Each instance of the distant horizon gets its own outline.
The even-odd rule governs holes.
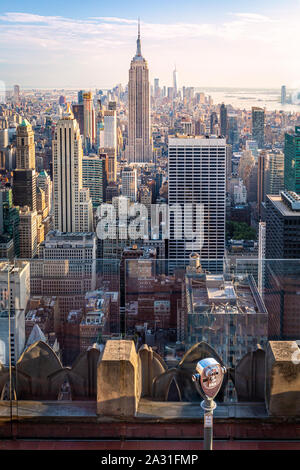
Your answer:
[[[22,84],[17,82],[12,85],[6,88],[7,91],[11,91],[15,85],[19,85],[21,91],[24,90],[61,90],[71,91],[82,90],[105,90],[103,91],[111,90],[117,86],[120,82],[115,84],[110,87],[106,86],[79,86],[53,86],[49,87],[41,86],[22,86]],[[230,90],[253,91],[258,91],[281,92],[281,87],[286,85],[281,85],[278,87],[262,87],[232,86],[204,86],[184,85],[179,87],[179,90],[182,90],[182,87],[189,87],[193,88],[198,91],[199,90]],[[295,91],[299,88],[295,87],[295,88],[286,87],[286,90]],[[159,87],[162,88],[165,86],[168,88],[168,86],[163,84]],[[124,89],[127,84],[121,83]],[[149,85],[152,85],[151,81]]]
[[[267,112],[282,111],[300,114],[300,102],[299,97],[300,91],[287,88],[287,100],[283,105],[281,101],[281,87],[274,88],[252,87],[194,87],[195,94],[201,92],[212,99],[214,105],[217,106],[223,103],[227,106],[231,107],[235,110],[250,110],[254,106],[264,108]],[[70,103],[77,103],[77,93],[81,90],[88,90],[95,94],[97,90],[102,90],[104,94],[113,89],[116,85],[109,87],[84,87],[80,86],[76,87],[23,87],[19,84],[22,93],[26,96],[43,96],[50,95],[49,100],[61,95],[65,95]],[[7,90],[8,94],[13,94],[13,87]]]

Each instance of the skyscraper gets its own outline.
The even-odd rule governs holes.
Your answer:
[[[182,223],[182,235],[188,221],[192,223],[191,227],[196,231],[196,237],[200,240],[201,230],[203,234],[203,246],[196,240],[191,244],[187,237],[175,236],[175,216],[170,219],[169,259],[187,260],[192,251],[200,252],[203,260],[223,259],[225,247],[225,200],[226,190],[225,186],[226,178],[226,140],[221,138],[183,137],[169,138],[168,174],[168,199],[170,208],[174,204],[180,205],[182,213],[181,219]],[[196,204],[203,204],[204,213],[202,222],[196,211]],[[187,209],[186,204],[192,204],[193,213],[186,213]]]
[[[195,123],[195,134],[196,136],[200,136],[205,135],[206,131],[206,129],[204,121],[202,119],[198,119]]]
[[[90,195],[92,202],[94,208],[97,208],[103,201],[103,162],[101,158],[96,155],[91,154],[88,156],[84,156],[82,162],[83,187],[89,189]]]
[[[103,141],[104,127],[104,119],[101,101],[99,98],[98,102],[97,113],[95,122],[96,134],[96,147],[97,151],[99,151],[101,144],[102,139]],[[75,114],[74,114],[76,119],[77,119]]]
[[[103,140],[99,142],[101,143],[100,147],[107,148],[112,148],[116,149],[117,147],[117,122],[116,111],[114,110],[105,110],[103,114],[104,120],[104,125]]]
[[[218,135],[218,119],[217,114],[216,112],[212,112],[210,118],[210,134],[213,135]]]
[[[123,171],[122,172],[122,195],[134,202],[137,200],[137,171],[131,167],[125,167]]]
[[[252,107],[252,135],[253,139],[257,142],[259,148],[262,149],[264,148],[265,128],[265,113],[264,109],[257,107]]]
[[[148,212],[148,217],[152,216],[151,215],[151,207],[152,197],[152,193],[150,189],[147,185],[143,185],[139,187],[139,202],[142,204],[147,208]]]
[[[300,126],[296,126],[294,132],[288,133],[285,134],[284,157],[284,186],[286,190],[295,192],[300,195]]]
[[[192,122],[190,118],[182,118],[181,124],[182,128],[182,133],[185,135],[192,135]]]
[[[17,129],[16,168],[13,173],[13,196],[14,204],[21,207],[28,206],[32,211],[36,211],[36,179],[37,177],[35,169],[35,154],[34,133],[30,124],[25,118]]]
[[[14,85],[13,94],[14,102],[17,104],[19,104],[20,100],[20,86],[18,85]]]
[[[20,241],[20,257],[25,259],[29,259],[34,258],[37,253],[38,245],[38,235],[37,231],[38,227],[38,216],[37,212],[29,209],[31,208],[26,206],[20,209],[20,215],[19,231]]]
[[[82,180],[82,159],[83,155],[82,144],[79,127],[72,113],[69,110],[57,123],[55,134],[52,144],[53,164],[54,228],[62,232],[88,232],[92,230],[92,202],[90,198],[88,189],[83,189]]]
[[[83,96],[84,90],[80,90],[79,92],[78,90],[78,104],[83,104]]]
[[[229,185],[230,179],[232,175],[232,146],[229,144],[227,144],[226,147],[226,188],[227,192],[229,189]],[[220,137],[225,137],[221,135]]]
[[[0,150],[4,150],[8,147],[9,143],[9,136],[8,129],[6,128],[4,129],[0,129]]]
[[[238,126],[237,115],[232,113],[233,114],[228,114],[227,128],[228,142],[232,147],[232,149],[234,152],[239,150],[239,135]]]
[[[227,121],[227,109],[224,103],[223,102],[220,108],[220,132],[221,136],[226,137],[227,135],[227,126],[228,128]]]
[[[52,203],[52,182],[50,177],[47,172],[47,171],[43,170],[38,174],[37,179],[37,188],[39,188],[43,190],[45,194],[45,202],[49,212],[51,211]]]
[[[117,173],[117,121],[116,110],[111,109],[102,112],[102,126],[98,126],[99,132],[99,153],[106,153],[108,156],[108,170],[107,177],[108,183],[116,181]]]
[[[269,162],[268,153],[265,151],[261,151],[258,156],[257,173],[257,202],[258,216],[260,217],[262,214],[262,205],[265,201],[267,184],[269,173]]]
[[[269,154],[269,173],[268,184],[266,194],[279,194],[284,188],[284,154],[280,150],[276,150]]]
[[[13,241],[13,256],[18,257],[20,253],[19,246],[19,225],[20,221],[19,212],[19,207],[13,207],[12,189],[8,188],[2,188],[0,191],[0,231],[1,235],[8,235],[9,239]]]
[[[143,57],[141,52],[140,25],[138,29],[137,49],[136,54],[132,60],[129,72],[128,95],[129,110],[128,125],[128,145],[126,151],[126,157],[128,162],[144,163],[152,161],[152,151],[150,121],[150,99],[149,76],[149,71],[147,62]]]
[[[13,173],[13,197],[14,205],[22,207],[27,206],[33,211],[37,210],[36,209],[36,180],[37,176],[35,170],[29,169],[16,169]]]
[[[297,261],[300,256],[300,197],[295,193],[287,191],[282,191],[280,195],[267,195],[266,202],[266,254],[265,271],[266,287],[264,300],[269,313],[269,338],[280,340],[287,339],[298,339],[300,334],[299,319],[299,291],[300,287],[299,274],[299,267],[297,270]]]
[[[16,167],[19,169],[35,169],[35,152],[34,133],[31,124],[25,119],[23,119],[22,124],[18,126],[16,134]]]
[[[176,69],[176,65],[175,64],[175,68],[173,72],[173,85],[174,93],[174,97],[177,97],[178,89],[178,73]]]
[[[84,133],[84,111],[83,102],[80,103],[72,105],[72,110],[74,114],[74,116],[77,121],[79,125],[80,130],[80,134],[83,135]]]
[[[283,106],[286,102],[286,86],[283,85],[281,88],[281,103]]]
[[[300,246],[299,242],[300,236],[300,198],[296,193],[289,191],[282,191],[280,195],[267,195],[266,202],[267,207],[266,228],[266,259],[299,259],[300,255]]]
[[[173,99],[174,97],[174,88],[172,87],[168,87],[167,90],[167,95],[168,99]]]
[[[154,80],[154,94],[155,98],[158,98],[160,94],[159,80],[160,79],[156,78]]]
[[[93,147],[95,136],[95,118],[92,97],[92,92],[83,92],[83,112],[84,130],[83,134],[84,138],[84,144],[85,148],[89,151]]]
[[[261,296],[265,295],[264,294],[264,290],[263,288],[265,284],[265,262],[264,262],[266,255],[266,222],[259,222],[258,245],[258,289]]]

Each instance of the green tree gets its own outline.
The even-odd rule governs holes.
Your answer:
[[[256,231],[255,229],[244,222],[228,221],[226,224],[226,238],[228,239],[241,240],[256,240],[257,236]]]

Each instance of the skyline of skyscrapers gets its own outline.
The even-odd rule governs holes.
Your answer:
[[[40,113],[25,107],[27,92],[19,90],[20,104],[24,103],[21,116],[16,117],[15,131],[8,127],[9,114],[4,117],[2,126],[6,132],[1,133],[1,146],[15,154],[16,167],[12,184],[15,204],[20,203],[20,208],[7,204],[8,194],[2,195],[3,234],[1,249],[4,254],[12,251],[6,240],[9,219],[16,228],[17,222],[13,209],[18,212],[20,219],[18,231],[21,257],[37,256],[44,239],[52,228],[66,234],[95,231],[98,219],[94,217],[102,201],[115,206],[129,197],[128,209],[137,201],[147,208],[150,223],[151,204],[168,204],[171,209],[175,201],[182,209],[182,239],[174,239],[174,220],[171,215],[170,240],[161,239],[164,220],[155,239],[144,240],[144,244],[172,260],[187,260],[192,251],[199,252],[201,259],[220,260],[216,270],[221,269],[235,241],[229,240],[225,228],[225,220],[231,219],[239,224],[244,220],[253,226],[266,217],[265,200],[268,192],[278,193],[283,187],[283,172],[287,177],[288,167],[283,169],[281,129],[288,129],[292,122],[291,116],[254,107],[251,112],[223,103],[215,103],[211,96],[190,86],[178,87],[178,74],[176,65],[172,76],[172,88],[160,87],[160,78],[155,78],[150,97],[148,65],[141,52],[140,28],[138,29],[137,52],[131,62],[128,86],[124,88],[119,84],[111,90],[81,90],[77,93],[59,90],[55,105]],[[127,237],[124,241],[116,240],[97,241],[97,255],[121,260],[123,248],[134,242]],[[199,244],[199,239],[188,248],[184,232],[190,224],[194,234],[201,236],[203,228],[204,245]],[[204,205],[204,218],[184,208],[190,203]],[[140,130],[140,140],[135,139],[135,148],[130,145],[132,134]],[[144,131],[149,130],[150,146],[145,146]],[[53,147],[52,163],[49,158],[48,138]],[[139,250],[143,251],[142,240],[133,240]],[[151,147],[151,160],[145,160],[146,150]],[[152,163],[152,137],[156,157]],[[36,176],[36,185],[30,176],[34,171]],[[23,172],[20,184],[18,179],[19,171]],[[7,163],[2,154],[3,167]],[[68,103],[72,103],[73,116]]]
[[[126,450],[137,438],[139,447],[164,448],[158,441],[163,437],[167,447],[180,448],[179,441],[191,450],[205,447],[214,404],[207,415],[198,405],[202,399],[194,382],[197,363],[207,357],[219,362],[225,380],[216,397],[218,447],[296,447],[300,412],[299,323],[300,289],[300,106],[300,92],[290,89],[289,68],[297,63],[294,53],[290,64],[286,53],[284,33],[277,38],[276,4],[270,14],[245,13],[238,5],[231,23],[221,9],[203,5],[202,19],[209,9],[213,20],[193,26],[198,6],[170,4],[167,23],[164,19],[164,4],[160,5],[160,19],[144,24],[145,50],[142,55],[140,21],[128,17],[131,5],[124,3],[119,15],[74,19],[77,9],[89,6],[65,3],[60,6],[68,11],[68,19],[58,12],[52,18],[8,12],[0,16],[0,36],[5,40],[18,22],[13,43],[23,40],[18,55],[9,55],[9,48],[0,59],[0,67],[15,67],[10,87],[2,93],[0,80],[0,310],[0,433],[5,440],[2,447],[119,447]],[[266,68],[274,70],[271,54],[263,55],[263,41],[285,52],[284,60],[278,60],[282,74],[277,90],[233,88],[214,89],[214,81],[234,73],[241,82],[245,66],[263,76],[260,58],[264,55]],[[52,71],[60,80],[64,73],[59,57],[63,57],[71,78],[66,86],[39,89],[21,81],[27,69],[26,49],[29,45],[32,80],[40,77],[50,53]],[[195,463],[195,455],[164,454],[160,463]],[[132,58],[129,48],[138,26],[136,55]],[[254,62],[249,53],[248,38],[258,47]],[[115,70],[113,85],[104,84],[110,68]],[[177,13],[183,7],[193,19],[187,21]],[[235,41],[236,56],[230,56],[230,42]],[[95,6],[104,16],[109,5]],[[290,53],[298,42],[290,41]],[[201,44],[194,55],[193,44]],[[79,35],[73,55],[72,44]],[[190,60],[182,61],[183,51]],[[40,46],[44,54],[35,55]]]

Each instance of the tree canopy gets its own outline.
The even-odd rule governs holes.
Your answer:
[[[257,236],[256,231],[253,227],[249,226],[247,223],[243,222],[230,221],[226,223],[226,238],[228,239],[241,240],[256,240]]]

